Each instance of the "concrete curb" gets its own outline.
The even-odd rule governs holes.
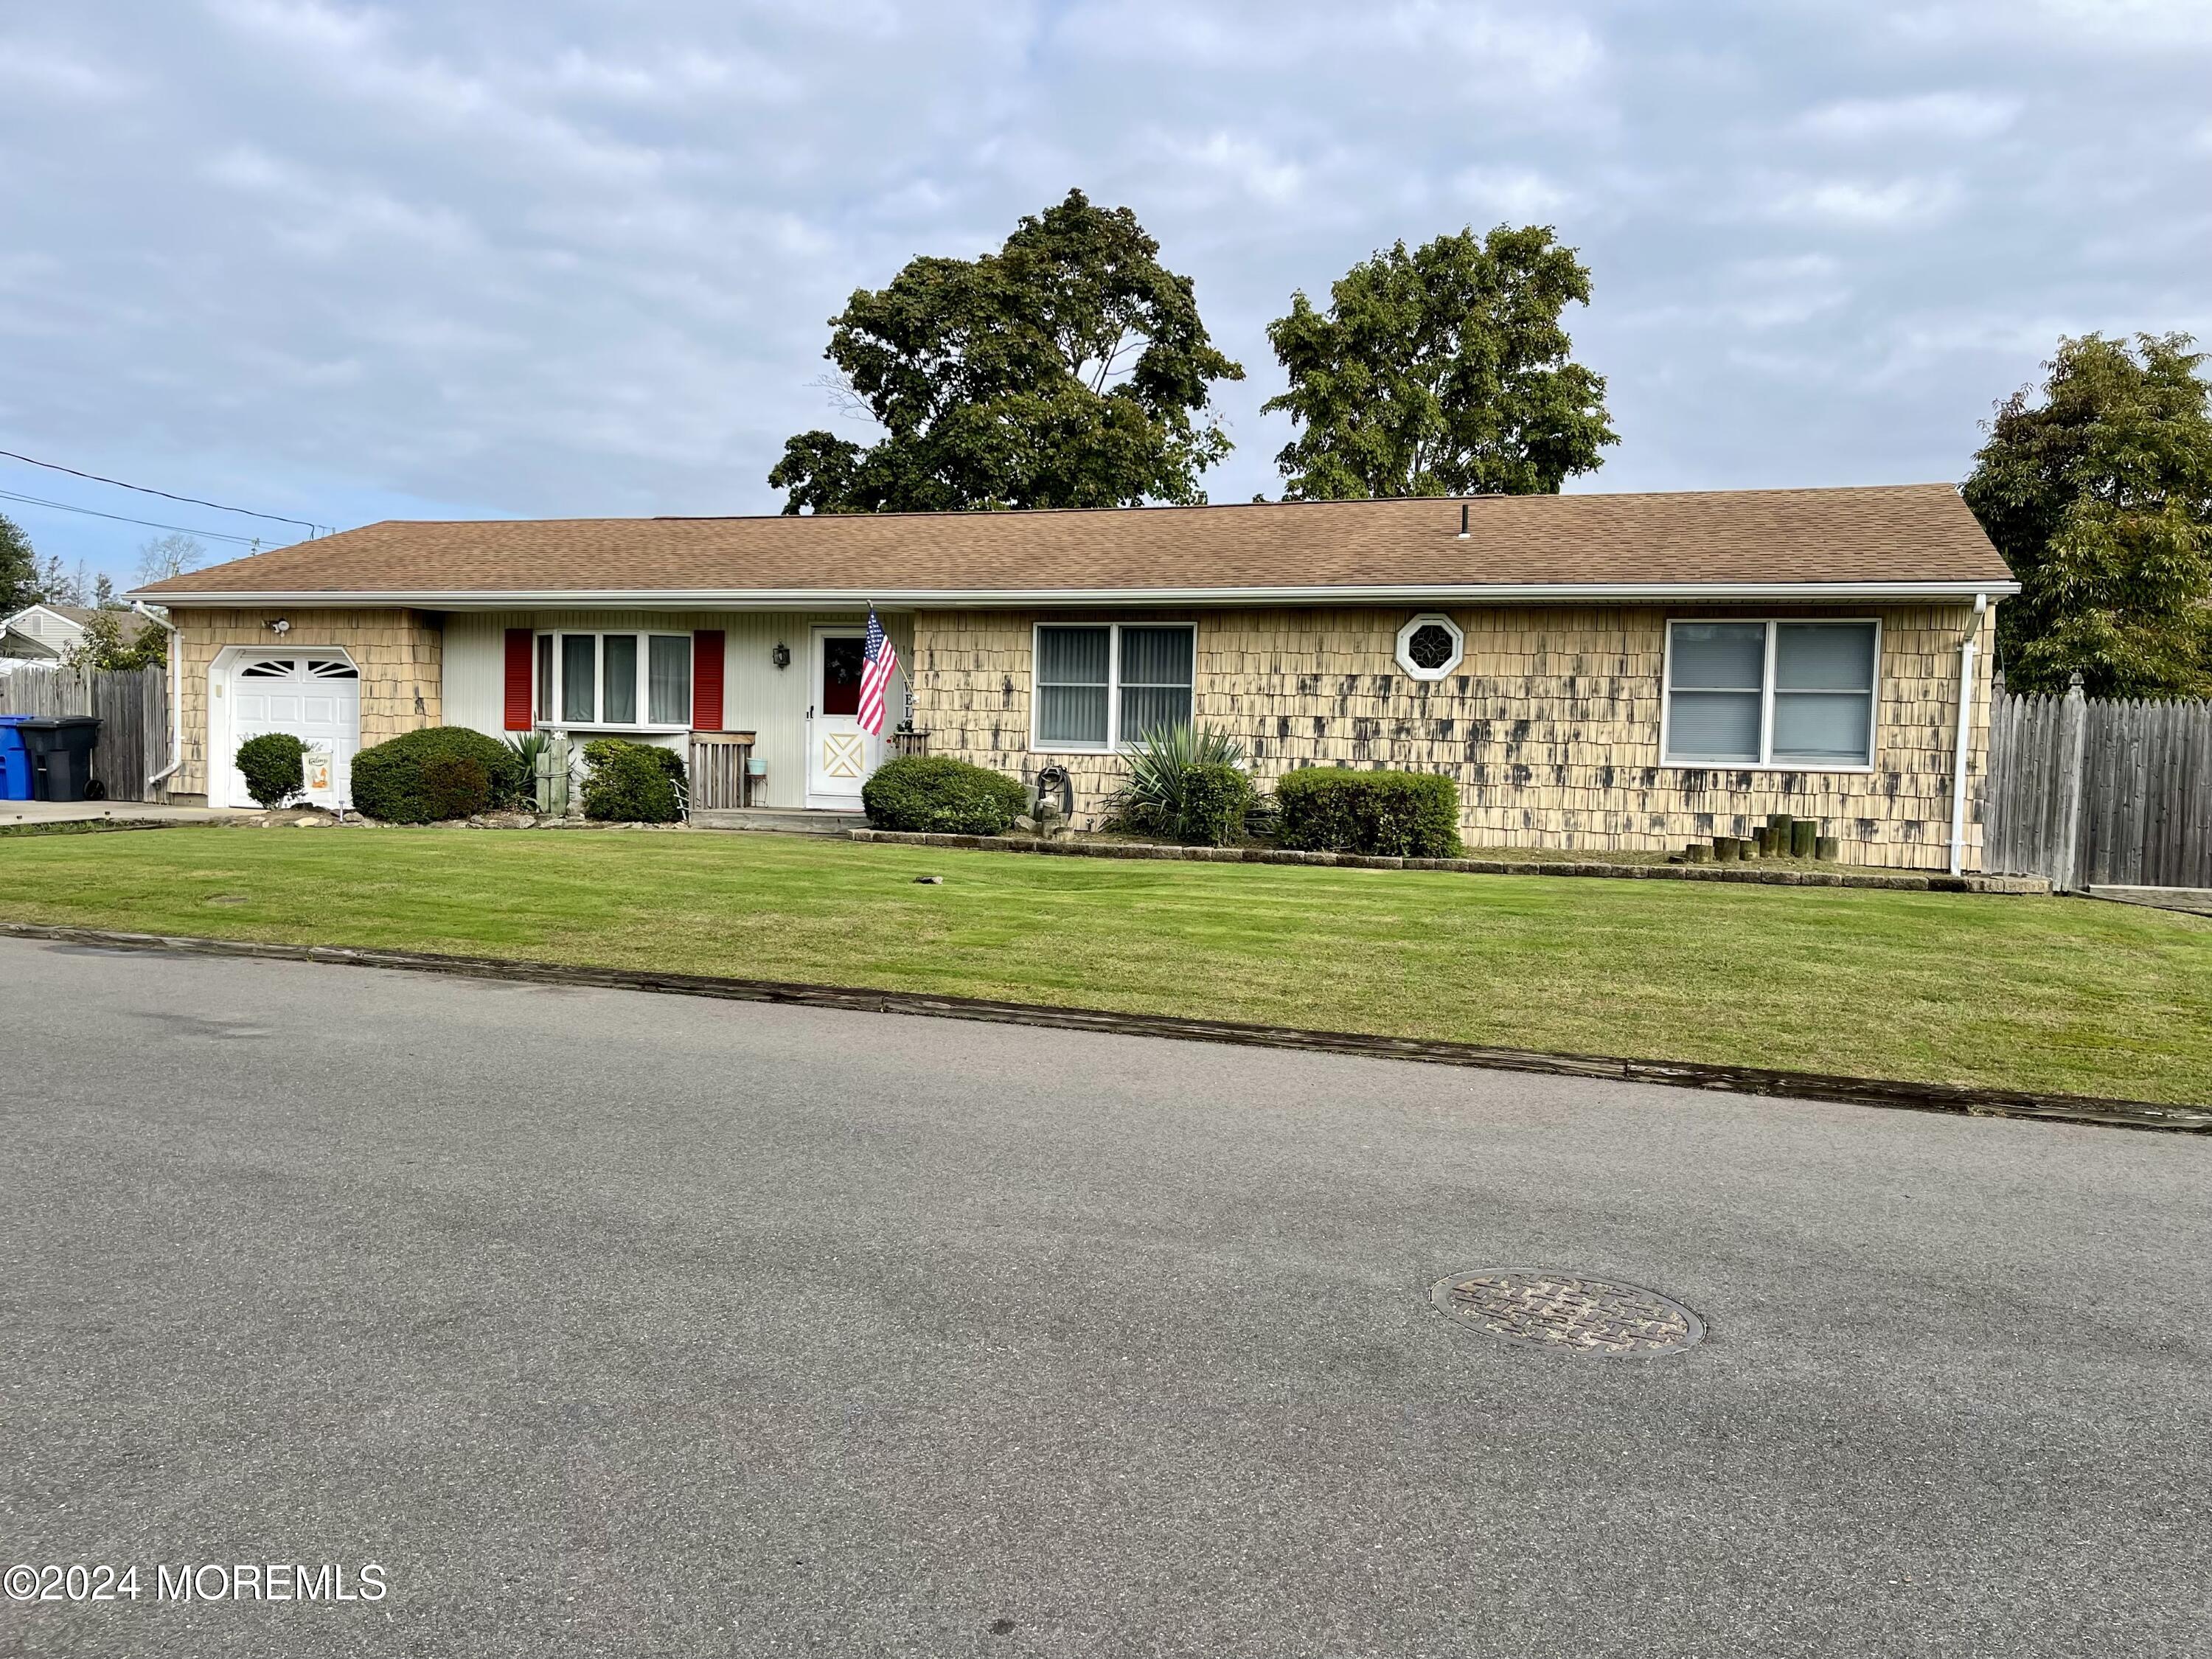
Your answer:
[[[1477,874],[1669,880],[2007,895],[2048,895],[2050,884],[2041,878],[1978,875],[1958,876],[1927,872],[1844,872],[1793,869],[1778,865],[1722,866],[1614,864],[1598,861],[1554,861],[1418,858],[1295,851],[1269,848],[1212,848],[1137,842],[1086,842],[1025,836],[991,836],[854,829],[842,833],[854,842],[1075,857],[1435,871]]]
[[[617,969],[331,946],[310,946],[0,922],[0,936],[122,949],[446,973],[495,980],[622,989],[874,1012],[928,1016],[1626,1081],[1887,1108],[2183,1133],[2212,1133],[2212,1108],[1805,1073],[1747,1067],[1545,1053],[1463,1043],[995,1001],[963,997]]]

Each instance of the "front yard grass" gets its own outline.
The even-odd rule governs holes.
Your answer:
[[[1591,1053],[2181,1102],[2212,1099],[2212,921],[2088,900],[1006,855],[769,835],[192,828],[145,834],[17,839],[0,846],[0,919],[104,928],[390,948],[882,988]]]

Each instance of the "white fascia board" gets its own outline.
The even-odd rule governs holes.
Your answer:
[[[577,608],[651,610],[749,609],[767,610],[951,609],[1310,604],[1485,605],[1540,602],[1970,600],[1981,594],[1995,599],[2019,593],[2018,582],[2003,581],[1404,585],[1218,588],[970,590],[967,589],[786,590],[338,591],[171,592],[143,596],[164,606],[299,605],[345,608],[386,605],[441,611]]]

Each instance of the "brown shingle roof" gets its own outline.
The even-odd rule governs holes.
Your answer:
[[[1879,488],[1478,498],[1468,502],[1469,538],[1458,539],[1461,502],[1432,500],[955,514],[380,523],[183,575],[141,590],[147,597],[349,594],[407,596],[665,592],[699,596],[846,593],[857,599],[1062,592],[1190,594],[1206,591],[1638,585],[2007,583],[2009,571],[1950,485]]]

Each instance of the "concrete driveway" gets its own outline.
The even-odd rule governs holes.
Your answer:
[[[2211,1652],[2212,1145],[2182,1137],[1774,1102],[1619,1085],[964,1024],[0,941],[0,1530],[4,1563],[139,1565],[138,1601],[0,1603],[0,1652],[50,1654],[1547,1656],[2183,1656]],[[1704,1343],[1667,1357],[1582,1358],[1450,1328],[1430,1291],[1447,1274],[1510,1264],[1563,1267],[1664,1292],[1705,1319]],[[289,1570],[379,1567],[381,1600],[269,1601],[270,1562]],[[213,1565],[222,1600],[156,1600],[155,1569]]]

